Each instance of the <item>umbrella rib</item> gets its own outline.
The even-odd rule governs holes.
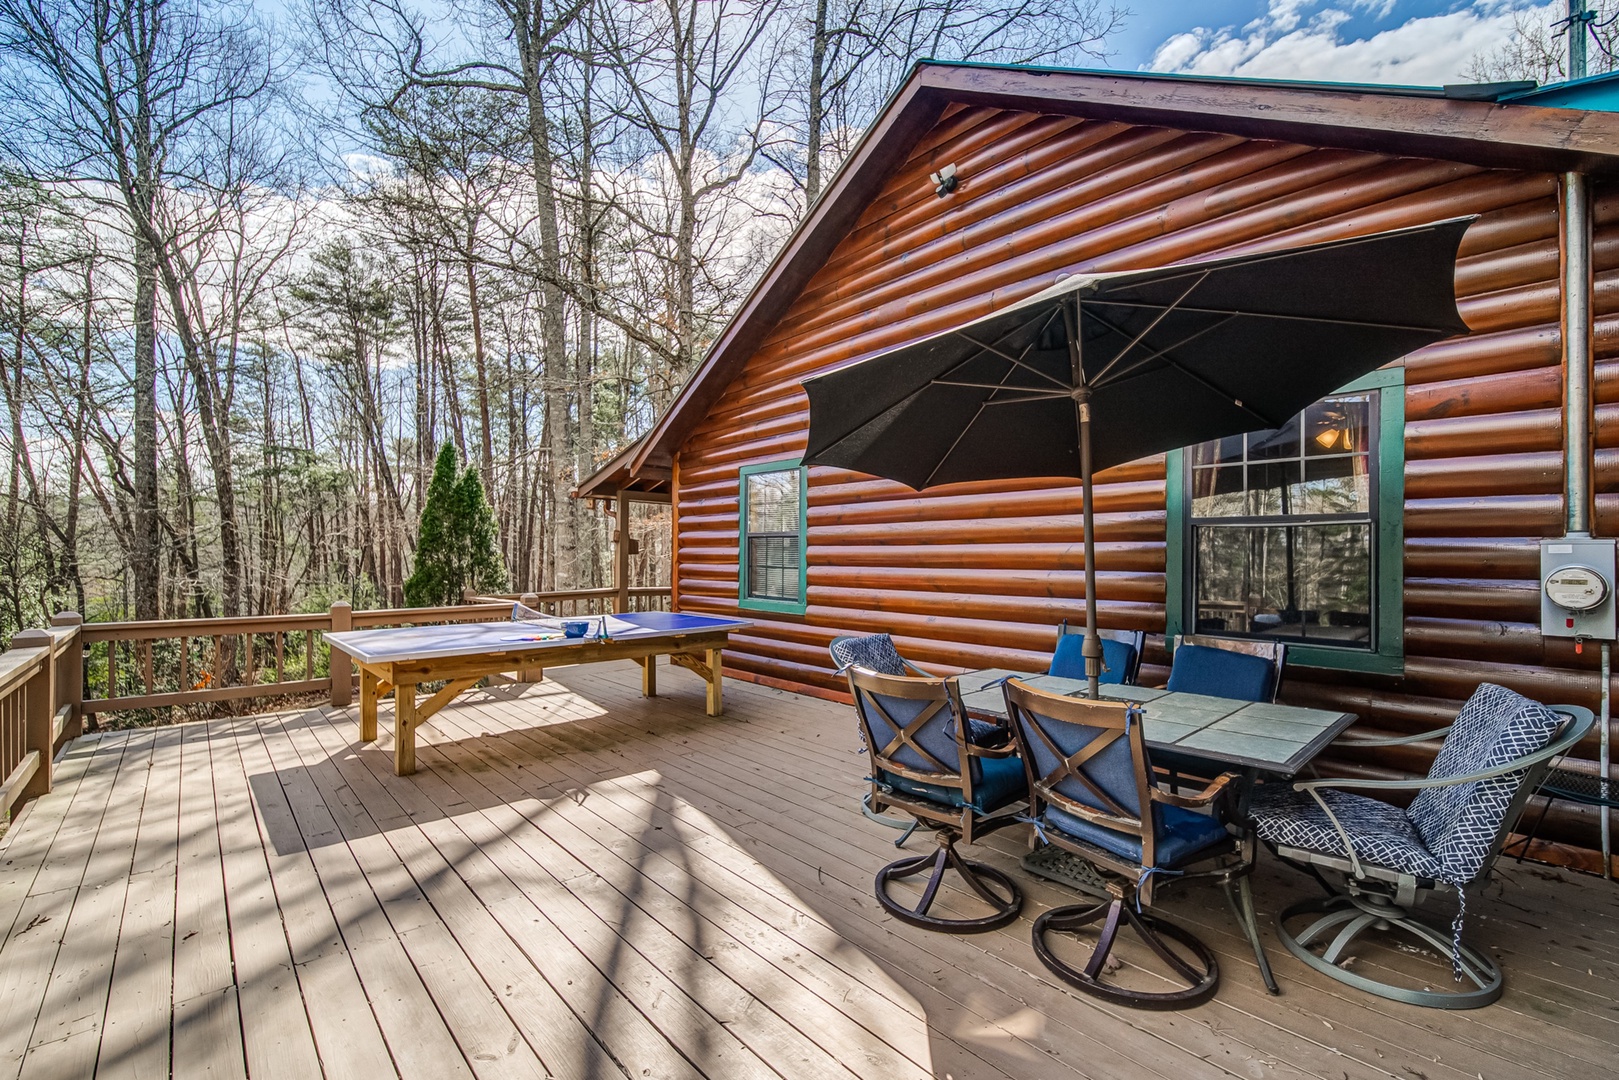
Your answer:
[[[1336,317],[1294,315],[1256,311],[1233,311],[1228,308],[1209,308],[1186,306],[1177,309],[1187,313],[1210,314],[1290,321],[1321,323],[1343,326],[1436,333],[1440,332],[1440,328],[1408,324],[1389,323]],[[1159,308],[1159,304],[1131,301],[1098,299],[1085,302],[1087,309],[1099,306],[1137,308]]]
[[[961,426],[956,437],[949,448],[938,460],[919,490],[924,489],[932,484],[934,478],[953,453],[972,426],[982,414],[988,403],[987,399],[980,402],[973,418]],[[1016,368],[1009,368],[1002,379],[1002,385],[990,388],[996,392],[1002,389],[1020,389],[1016,387],[1008,388],[1003,384],[1014,372]]]
[[[1228,316],[1190,334],[1173,344],[1144,357],[1119,371],[1110,382],[1119,382],[1129,377],[1146,365],[1159,358],[1168,358],[1168,354],[1230,321],[1235,315]],[[1113,329],[1112,324],[1093,314],[1094,318]]]
[[[929,385],[981,389],[998,392],[1003,391],[1016,391],[1054,398],[1071,396],[1066,390],[1060,391],[1049,391],[1042,388],[1022,386],[1012,386],[942,379],[932,379]]]
[[[1249,407],[1233,394],[1200,374],[1186,367],[1172,358],[1164,357],[1167,364],[1211,391],[1228,399],[1238,408],[1263,422],[1268,427],[1279,426],[1277,422]]]
[[[1115,366],[1168,316],[1179,308],[1180,304],[1198,287],[1206,280],[1210,271],[1205,271],[1194,281],[1170,304],[1162,309],[1159,314],[1110,360],[1091,381],[1094,384],[1104,379]]]

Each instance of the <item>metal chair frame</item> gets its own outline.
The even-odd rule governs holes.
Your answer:
[[[1321,793],[1328,789],[1379,792],[1410,792],[1466,784],[1527,770],[1503,818],[1475,881],[1488,876],[1524,809],[1554,759],[1574,748],[1595,725],[1592,711],[1579,706],[1555,705],[1547,707],[1569,718],[1559,733],[1544,749],[1489,769],[1454,777],[1379,780],[1350,778],[1314,779],[1293,783],[1294,790],[1308,793],[1326,814],[1344,846],[1347,856],[1282,845],[1269,845],[1281,859],[1315,877],[1328,893],[1327,898],[1294,904],[1277,915],[1277,933],[1290,952],[1309,966],[1334,979],[1380,997],[1424,1007],[1466,1009],[1482,1007],[1499,999],[1504,985],[1501,969],[1492,959],[1464,944],[1453,959],[1471,988],[1455,992],[1399,987],[1345,969],[1339,962],[1355,939],[1369,929],[1397,929],[1444,954],[1453,947],[1450,938],[1413,916],[1411,910],[1424,894],[1456,890],[1452,885],[1361,859],[1348,833]],[[1449,735],[1450,726],[1398,738],[1347,739],[1339,744],[1354,747],[1382,747],[1429,741]],[[1317,916],[1303,932],[1295,935],[1286,928],[1289,920],[1305,915]],[[1343,886],[1335,888],[1321,873],[1322,868],[1344,875]],[[1309,947],[1338,929],[1319,956]]]
[[[1098,638],[1114,641],[1131,646],[1134,650],[1133,656],[1129,669],[1123,674],[1122,685],[1137,685],[1143,655],[1146,635],[1144,631],[1130,630],[1098,629]],[[1057,638],[1058,645],[1066,635],[1083,636],[1086,628],[1082,625],[1072,626],[1066,618],[1059,624]]]
[[[1218,964],[1212,952],[1190,932],[1137,910],[1152,903],[1155,891],[1156,838],[1150,808],[1155,802],[1189,809],[1212,808],[1217,814],[1239,775],[1224,773],[1195,795],[1179,795],[1154,786],[1137,704],[1061,697],[1010,679],[1004,685],[1007,707],[1030,785],[1030,816],[1037,820],[1048,805],[1111,830],[1141,839],[1141,859],[1135,862],[1058,830],[1040,830],[1039,841],[1080,856],[1113,877],[1108,881],[1109,901],[1053,908],[1036,921],[1032,938],[1037,955],[1054,974],[1083,992],[1134,1007],[1165,1009],[1194,1005],[1211,997],[1218,987]],[[1191,865],[1214,861],[1214,867],[1200,871],[1177,871],[1177,880],[1213,880],[1222,886],[1238,923],[1252,947],[1268,991],[1278,993],[1260,938],[1249,882],[1256,846],[1251,832],[1233,836],[1230,850],[1211,849]],[[1164,962],[1181,987],[1169,992],[1136,991],[1103,982],[1107,961],[1121,928],[1127,926]],[[1127,741],[1136,779],[1137,814],[1131,814],[1084,773],[1082,765],[1122,738]],[[1076,969],[1057,957],[1046,941],[1048,932],[1077,932],[1100,920],[1104,923],[1086,968]],[[1074,754],[1065,754],[1039,722],[1039,717],[1102,730]],[[1096,797],[1103,809],[1087,805],[1055,789],[1072,778]],[[1032,737],[1059,762],[1048,774],[1037,775]],[[1191,963],[1165,946],[1164,938],[1179,942],[1196,961]]]
[[[965,711],[956,679],[889,676],[852,665],[846,672],[860,724],[872,757],[872,788],[868,798],[872,813],[881,814],[889,808],[901,810],[936,831],[936,852],[894,861],[878,872],[875,884],[876,899],[896,919],[924,928],[949,933],[977,933],[996,929],[1018,918],[1024,897],[1010,876],[984,863],[967,860],[956,849],[957,841],[969,844],[993,831],[1018,823],[1019,802],[994,814],[980,814],[973,806],[972,759],[1015,757],[1015,747],[989,748],[975,746],[966,739]],[[955,871],[971,891],[992,908],[990,915],[976,918],[942,918],[928,914],[949,869]],[[953,714],[957,762],[945,762],[915,741],[920,730],[944,708]],[[883,772],[938,787],[961,791],[963,806],[958,808],[894,788],[878,779]],[[889,881],[931,872],[919,903],[908,908],[888,895]],[[907,725],[895,721],[873,695],[929,702]],[[878,742],[868,710],[875,710],[896,734],[884,744]],[[905,747],[919,755],[931,768],[919,769],[893,759]]]

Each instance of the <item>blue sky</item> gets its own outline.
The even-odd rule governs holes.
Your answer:
[[[1549,23],[1567,11],[1563,0],[1314,0],[1125,0],[1135,12],[1112,42],[1112,67],[1287,78],[1429,84],[1464,81],[1472,57],[1498,47],[1511,31],[1516,12],[1534,21]]]

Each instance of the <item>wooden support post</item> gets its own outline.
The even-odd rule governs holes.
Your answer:
[[[347,707],[352,701],[353,668],[351,658],[335,647],[330,651],[329,670],[331,679],[330,702],[333,707]],[[352,629],[352,609],[350,603],[339,601],[330,606],[331,632],[344,632]]]
[[[706,651],[709,674],[707,690],[707,715],[718,716],[723,714],[722,676],[722,649],[712,648]]]
[[[362,665],[360,671],[360,741],[365,742],[374,742],[377,737],[377,718],[379,694],[378,690],[379,678],[371,667]]]
[[[69,741],[82,735],[83,719],[82,709],[85,679],[82,630],[76,629],[71,639],[57,658],[57,685],[56,696],[59,709],[63,705],[71,706],[71,712],[63,732],[63,741]],[[82,614],[71,611],[59,612],[52,619],[52,627],[81,627],[83,622]]]
[[[416,771],[415,752],[416,729],[418,724],[416,701],[417,684],[408,678],[395,686],[396,713],[395,732],[395,773],[400,776],[411,775]]]
[[[631,531],[630,526],[630,500],[627,492],[620,490],[617,494],[614,543],[614,559],[615,611],[621,614],[629,611],[629,555]]]
[[[657,655],[650,655],[640,659],[643,677],[643,697],[657,697],[656,672]]]
[[[45,630],[25,630],[15,635],[10,643],[13,649],[43,648],[46,656],[37,671],[25,686],[24,753],[36,751],[40,754],[39,765],[21,792],[20,799],[30,799],[50,792],[52,785],[52,768],[54,753],[54,718],[56,710],[56,683],[54,653],[55,639]]]

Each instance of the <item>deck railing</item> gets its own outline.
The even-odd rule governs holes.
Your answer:
[[[348,657],[325,642],[327,632],[376,627],[426,625],[505,618],[514,599],[546,613],[566,616],[669,609],[669,588],[613,589],[609,588],[470,598],[468,603],[446,607],[354,611],[342,601],[318,613],[225,618],[86,623],[74,612],[58,615],[49,629],[19,632],[0,656],[0,818],[24,800],[49,791],[51,764],[57,749],[100,715],[324,694],[336,706],[349,705],[354,697],[355,671]]]

